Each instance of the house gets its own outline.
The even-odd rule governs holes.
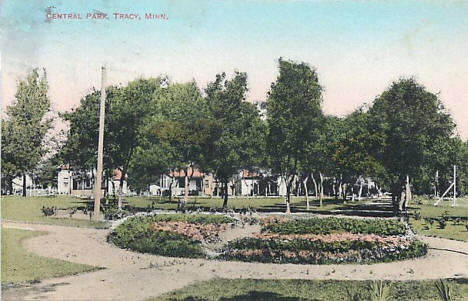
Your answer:
[[[162,174],[157,184],[154,184],[149,187],[150,194],[155,195],[162,195],[160,196],[169,195],[172,191],[172,196],[180,196],[185,194],[185,170],[180,170],[178,171],[173,171],[168,174]],[[215,187],[212,175],[203,173],[199,170],[190,168],[188,170],[189,182],[188,186],[189,190],[189,195],[194,196],[212,196]]]
[[[218,182],[212,173],[203,173],[199,170],[189,168],[187,173],[189,177],[189,196],[222,196],[222,183]],[[168,174],[164,174],[159,178],[158,182],[150,186],[149,189],[151,195],[156,195],[167,196],[172,190],[172,196],[183,196],[185,193],[185,170],[180,170],[178,171],[173,171]],[[228,195],[232,196],[235,190],[233,182],[229,182],[228,185]]]
[[[88,171],[83,172],[70,170],[69,165],[62,165],[58,174],[57,185],[59,194],[69,194],[81,197],[93,197],[94,193],[93,191],[94,185],[94,172]],[[111,178],[106,181],[105,178],[101,186],[103,193],[107,193],[109,195],[118,195],[118,191],[121,177],[122,177],[122,171],[115,169]],[[130,192],[127,187],[127,181],[123,180],[122,194],[127,196]]]

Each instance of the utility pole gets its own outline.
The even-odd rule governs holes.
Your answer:
[[[454,165],[453,168],[453,176],[454,180],[453,185],[453,201],[452,206],[456,206],[456,165]]]
[[[100,220],[100,207],[101,193],[102,193],[101,189],[103,166],[103,153],[104,131],[105,108],[106,94],[106,70],[104,66],[102,66],[101,71],[102,71],[101,78],[101,89],[100,106],[99,129],[98,148],[97,169],[95,181],[94,202],[94,219],[98,221]]]

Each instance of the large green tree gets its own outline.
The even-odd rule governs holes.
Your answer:
[[[361,184],[357,195],[361,196],[364,177],[371,177],[377,180],[385,176],[385,170],[378,160],[372,154],[380,150],[383,144],[382,136],[370,130],[372,126],[369,113],[365,111],[365,107],[361,107],[343,119],[339,128],[339,133],[334,141],[330,145],[330,153],[335,169],[335,174],[339,187],[338,191],[343,192],[344,199],[346,196],[346,191],[342,191],[342,184],[344,183],[351,186],[351,191],[354,197],[354,185],[358,180]]]
[[[152,151],[156,151],[156,144],[160,145],[167,161],[166,167],[169,174],[177,172],[183,171],[184,175],[184,203],[187,203],[189,192],[189,182],[196,168],[202,170],[206,170],[205,166],[206,158],[213,149],[213,142],[218,138],[219,127],[217,122],[211,120],[208,115],[209,114],[206,102],[202,96],[195,82],[179,84],[170,84],[164,90],[164,92],[157,96],[155,113],[148,127],[151,135],[155,140],[150,137],[148,141],[154,145]]]
[[[286,212],[290,214],[290,201],[291,187],[299,171],[300,164],[304,157],[306,146],[315,140],[313,133],[317,125],[317,121],[322,114],[321,108],[322,100],[322,88],[318,80],[317,72],[306,63],[300,63],[279,59],[279,75],[276,82],[272,84],[267,101],[267,122],[268,126],[267,151],[272,172],[278,174],[286,184]]]
[[[226,79],[225,73],[218,74],[215,81],[209,84],[205,90],[211,118],[217,121],[220,126],[220,137],[215,141],[213,150],[207,157],[210,168],[218,181],[222,184],[223,208],[227,208],[228,198],[228,185],[234,174],[244,169],[253,170],[259,167],[262,163],[264,150],[265,125],[261,119],[255,106],[245,101],[247,90],[247,75],[237,71],[231,80]]]
[[[104,137],[104,168],[106,176],[111,178],[113,169],[120,169],[122,175],[119,184],[119,209],[122,205],[122,188],[132,160],[141,142],[148,120],[153,113],[155,106],[153,102],[157,93],[162,93],[164,80],[160,78],[152,78],[148,79],[138,79],[129,83],[125,86],[107,88]],[[94,171],[96,164],[97,144],[98,136],[99,114],[100,91],[94,90],[83,98],[79,107],[62,115],[65,120],[69,122],[68,138],[62,151],[64,161],[77,171]]]
[[[371,120],[371,132],[379,137],[381,147],[372,150],[373,155],[385,169],[390,181],[393,203],[396,210],[403,210],[411,197],[410,184],[411,179],[421,178],[425,167],[430,166],[431,160],[437,151],[445,152],[444,148],[439,150],[435,147],[443,141],[447,141],[452,137],[455,125],[437,95],[427,91],[425,87],[417,83],[413,78],[396,80],[389,88],[376,98],[369,111]]]
[[[22,175],[23,179],[23,196],[26,196],[26,175],[34,169],[46,153],[46,149],[43,142],[47,132],[51,129],[52,123],[52,119],[48,113],[50,112],[50,100],[48,96],[48,84],[45,69],[42,73],[37,69],[33,69],[25,79],[19,81],[14,103],[6,109],[6,118],[2,127],[2,167],[8,171],[7,176],[11,178],[12,173]]]

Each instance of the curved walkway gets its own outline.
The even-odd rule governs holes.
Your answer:
[[[468,243],[438,238],[422,237],[419,238],[430,245],[429,253],[421,258],[392,263],[332,265],[318,265],[270,264],[219,261],[213,260],[172,258],[138,253],[118,248],[106,242],[107,230],[66,227],[59,226],[5,222],[2,226],[38,231],[48,231],[49,235],[39,236],[24,241],[24,247],[29,251],[39,255],[90,265],[105,267],[103,270],[77,275],[45,280],[25,288],[9,288],[2,294],[5,300],[142,300],[183,287],[196,281],[208,280],[216,277],[225,278],[304,279],[370,280],[374,279],[397,280],[411,280],[434,279],[452,277],[468,277]]]

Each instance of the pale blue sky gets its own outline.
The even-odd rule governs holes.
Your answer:
[[[174,81],[196,80],[202,88],[219,72],[226,71],[229,75],[235,70],[248,72],[250,88],[249,100],[264,100],[271,82],[277,76],[276,61],[280,56],[309,63],[317,68],[321,83],[325,86],[324,107],[327,113],[342,115],[350,112],[364,102],[370,102],[394,80],[402,76],[414,76],[433,92],[441,91],[441,98],[453,114],[462,136],[468,138],[468,1],[213,1],[101,1],[48,1],[34,0],[24,1],[2,0],[0,6],[0,43],[2,54],[2,106],[12,103],[17,79],[23,77],[31,67],[46,67],[50,81],[51,98],[57,110],[68,109],[78,104],[80,98],[93,86],[99,86],[100,66],[106,64],[109,70],[109,82],[113,84],[127,81],[139,76],[155,76],[166,73]],[[101,11],[109,14],[109,20],[56,20],[49,23],[45,22],[45,8],[54,6],[53,12],[66,13],[80,13],[84,19],[87,12]],[[150,21],[114,20],[113,12],[139,13],[144,20],[144,13],[166,13],[168,20]]]

